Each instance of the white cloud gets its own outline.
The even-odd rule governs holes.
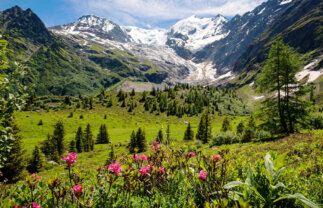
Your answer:
[[[253,9],[266,0],[65,0],[73,5],[71,8],[75,8],[78,14],[94,14],[111,19],[123,25],[139,25],[143,26],[148,25],[155,27],[164,22],[181,19],[195,14],[201,16],[214,16],[218,14],[221,14],[225,16],[233,16],[237,14],[242,14]]]

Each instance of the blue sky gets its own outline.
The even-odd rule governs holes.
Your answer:
[[[266,0],[0,0],[0,10],[4,10],[13,6],[17,5],[24,9],[31,8],[44,22],[48,26],[60,25],[73,22],[83,15],[88,14],[94,14],[98,16],[107,18],[121,25],[133,25],[146,28],[168,28],[177,21],[192,15],[197,15],[203,17],[216,16],[214,15],[221,14],[227,17],[231,17],[237,14],[242,14],[253,9]]]

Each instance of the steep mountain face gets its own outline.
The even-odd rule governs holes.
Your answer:
[[[218,41],[214,42],[206,47],[205,50],[196,53],[194,57],[196,62],[200,62],[207,59],[212,61],[212,62],[216,67],[218,71],[216,72],[220,75],[231,71],[236,61],[249,45],[260,34],[280,16],[290,4],[293,1],[279,0],[270,0],[263,3],[250,12],[248,12],[241,16],[237,15],[225,24],[223,30],[225,31],[229,31],[229,34],[225,38]]]

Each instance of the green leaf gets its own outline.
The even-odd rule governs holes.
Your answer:
[[[266,170],[267,170],[271,177],[272,179],[275,175],[275,173],[274,166],[272,160],[272,159],[269,153],[267,153],[265,157],[264,156]]]
[[[230,189],[241,185],[244,184],[243,182],[239,181],[233,181],[231,182],[230,182],[223,186],[224,189]]]
[[[300,201],[306,205],[312,208],[319,208],[319,206],[305,197],[303,194],[297,193],[295,194],[287,194],[274,201],[275,202],[288,198],[291,199],[295,199]]]

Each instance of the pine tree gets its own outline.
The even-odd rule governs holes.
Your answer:
[[[241,137],[241,142],[248,142],[252,141],[252,140],[255,136],[255,123],[254,118],[251,114],[248,120],[247,126],[245,127]]]
[[[168,124],[166,132],[166,144],[168,145],[170,141],[170,125]]]
[[[143,130],[140,128],[139,128],[136,134],[136,141],[138,149],[139,154],[141,152],[147,151],[146,150],[147,147],[145,134],[144,130]]]
[[[38,146],[35,146],[34,151],[33,149],[32,157],[28,162],[27,170],[31,173],[36,173],[40,171],[43,166],[43,162]]]
[[[116,158],[114,150],[114,145],[111,145],[110,152],[109,153],[109,157],[106,161],[105,165],[108,165],[114,162],[115,162]]]
[[[110,138],[106,128],[106,125],[104,124],[103,123],[100,127],[100,129],[99,134],[98,134],[96,143],[99,144],[106,144],[110,142]]]
[[[133,153],[135,153],[135,149],[137,146],[137,141],[135,131],[132,131],[131,138],[130,136],[130,141],[128,145],[129,152],[132,154]]]
[[[71,141],[69,145],[69,152],[72,153],[76,153],[77,152],[76,147],[76,143],[74,139],[72,140]]]
[[[79,153],[83,152],[84,148],[83,150],[84,147],[83,144],[84,139],[83,132],[81,127],[79,127],[76,134],[75,138],[76,144],[76,149],[78,153]]]
[[[201,116],[201,119],[199,124],[198,131],[196,135],[196,139],[201,140],[204,144],[209,142],[208,141],[211,139],[212,134],[211,129],[211,122],[210,117],[208,113],[208,112]]]
[[[59,156],[63,156],[62,155],[64,151],[64,137],[65,133],[63,123],[62,121],[59,121],[55,124],[54,129],[54,130],[52,138],[54,142]]]
[[[84,151],[93,151],[94,149],[94,142],[93,135],[92,133],[90,124],[87,124],[87,126],[84,133],[84,140],[86,141],[87,147],[85,148],[86,150]]]
[[[157,136],[156,141],[160,142],[158,143],[163,143],[163,134],[162,129],[160,129]]]
[[[307,89],[296,79],[296,75],[301,69],[302,64],[298,54],[291,48],[287,45],[285,45],[281,39],[277,39],[271,47],[268,58],[265,63],[265,66],[260,77],[257,81],[258,92],[268,94],[273,96],[267,96],[265,100],[262,103],[262,113],[261,118],[267,122],[263,125],[267,125],[272,132],[288,134],[295,132],[295,127],[298,123],[302,124],[308,112],[307,110],[308,104],[302,97],[307,93]]]
[[[204,139],[205,132],[206,130],[205,116],[204,113],[201,117],[200,122],[198,128],[197,134],[196,135],[196,139],[203,141]]]
[[[231,131],[232,129],[230,122],[228,118],[229,117],[225,117],[223,121],[221,131],[226,132],[227,131]]]
[[[130,94],[130,96],[135,96],[135,92],[134,88],[133,88]]]
[[[189,123],[186,130],[184,134],[184,140],[194,140],[194,133],[192,129],[191,128],[191,124]]]

